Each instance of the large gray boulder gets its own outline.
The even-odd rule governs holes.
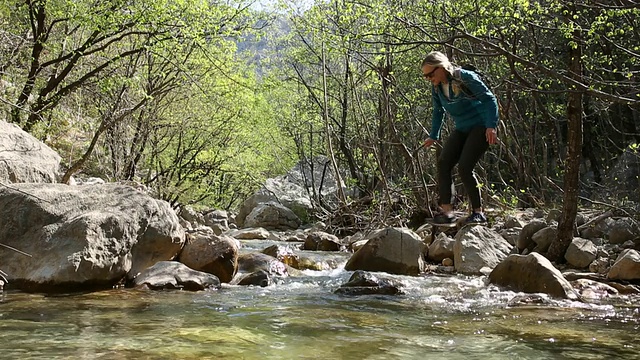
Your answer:
[[[5,183],[52,183],[56,182],[59,175],[59,170],[61,158],[57,153],[34,137],[24,131],[14,124],[0,120],[0,182]]]
[[[614,264],[609,271],[606,278],[617,280],[640,280],[640,253],[633,249],[626,249],[619,255]]]
[[[529,293],[545,293],[557,298],[570,299],[574,300],[578,299],[577,293],[573,289],[571,285],[556,268],[552,265],[550,261],[543,256],[537,253],[532,253],[525,256],[513,254],[509,256],[495,267],[489,276],[490,283],[517,291]]]
[[[402,275],[418,275],[426,270],[423,255],[426,250],[426,246],[418,235],[410,229],[402,228],[390,228],[379,230],[372,234],[366,244],[353,254],[345,265],[345,270],[350,271],[358,270],[384,272]]]
[[[315,157],[312,162],[302,160],[286,174],[278,177],[267,179],[263,187],[244,201],[236,217],[236,222],[239,228],[250,226],[245,224],[246,219],[258,205],[268,203],[278,203],[289,209],[304,223],[309,219],[309,212],[313,207],[313,194],[320,196],[325,204],[335,203],[339,187],[345,188],[344,184],[338,180],[328,159],[323,156]]]
[[[278,203],[272,202],[266,202],[268,203],[257,204],[245,219],[244,224],[245,227],[254,228],[264,228],[268,230],[286,230],[297,229],[302,223],[292,210]]]
[[[511,251],[512,247],[506,240],[493,230],[481,225],[468,225],[457,232],[453,249],[454,255],[454,263],[456,271],[462,274],[471,275],[477,275],[482,274],[482,269],[487,268],[492,269],[499,263],[507,257]]]
[[[60,184],[14,184],[9,187],[0,187],[0,243],[15,248],[23,253],[0,247],[0,266],[7,275],[10,286],[29,291],[56,291],[68,288],[79,289],[109,287],[126,278],[132,279],[140,272],[160,261],[173,259],[181,249],[184,239],[184,231],[179,224],[177,215],[167,202],[154,199],[128,186],[117,185],[71,186]]]

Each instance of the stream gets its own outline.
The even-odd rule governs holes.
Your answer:
[[[0,359],[432,359],[579,359],[640,358],[639,332],[640,324],[640,305],[637,298],[620,297],[595,304],[549,299],[549,303],[508,306],[510,300],[519,294],[485,284],[486,278],[457,275],[427,274],[415,277],[387,275],[402,283],[404,294],[392,296],[373,295],[361,296],[336,295],[333,291],[348,280],[352,272],[344,271],[343,266],[351,254],[307,252],[309,256],[328,258],[339,264],[336,268],[322,271],[304,271],[302,276],[283,278],[266,287],[235,286],[224,284],[221,290],[199,292],[120,289],[80,294],[48,295],[6,291],[0,294],[0,336],[3,345]],[[242,251],[256,250],[268,244],[254,241]]]

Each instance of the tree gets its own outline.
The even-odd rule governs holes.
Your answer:
[[[607,3],[574,1],[575,11],[567,11],[568,7],[557,1],[532,1],[524,0],[432,3],[427,1],[400,1],[392,4],[371,0],[367,1],[333,1],[317,7],[325,10],[319,15],[309,11],[304,18],[311,34],[323,24],[329,35],[330,54],[350,54],[349,66],[332,66],[327,74],[345,73],[344,69],[362,69],[379,75],[379,83],[363,76],[356,82],[335,81],[328,91],[333,92],[349,89],[349,101],[343,102],[357,107],[343,106],[350,129],[365,128],[373,118],[378,132],[356,131],[346,139],[353,154],[365,154],[374,148],[372,166],[356,157],[355,168],[364,174],[373,174],[384,183],[402,176],[411,160],[400,145],[395,153],[389,144],[418,143],[419,127],[410,127],[429,116],[429,98],[420,92],[415,73],[425,48],[445,50],[457,62],[472,61],[492,79],[499,79],[493,85],[503,104],[506,116],[500,131],[501,146],[490,152],[483,168],[486,189],[508,201],[504,193],[518,199],[512,205],[539,206],[558,198],[558,193],[563,192],[567,224],[572,223],[579,200],[578,191],[586,186],[578,180],[587,171],[601,172],[602,166],[610,163],[624,146],[618,146],[596,154],[591,148],[606,146],[612,142],[601,141],[589,146],[581,146],[584,110],[589,109],[587,135],[611,139],[616,145],[625,140],[615,133],[637,136],[638,132],[629,121],[619,121],[626,131],[602,123],[617,124],[610,111],[638,102],[637,87],[633,74],[637,66],[637,8],[629,0]],[[583,49],[580,63],[567,67],[567,57],[575,57],[576,38]],[[416,166],[420,175],[414,178],[413,190],[433,169]],[[319,44],[310,36],[303,41],[312,54]],[[311,95],[319,87],[310,85],[314,75],[304,79],[305,87]],[[364,89],[381,89],[379,97]],[[359,72],[353,70],[349,78],[356,80]],[[418,205],[422,199],[414,194],[413,199]],[[364,146],[372,143],[381,144],[375,148]],[[302,80],[304,72],[298,70],[298,77]],[[344,84],[358,84],[351,89]],[[564,189],[556,184],[564,181]],[[372,134],[367,140],[363,134]]]
[[[59,105],[64,98],[87,84],[109,76],[110,72],[127,62],[128,58],[136,56],[164,43],[197,43],[208,38],[231,35],[238,24],[235,15],[239,10],[212,4],[204,7],[197,1],[178,2],[170,0],[125,2],[117,1],[105,1],[98,3],[83,1],[70,2],[63,0],[29,0],[15,9],[22,17],[21,27],[31,29],[23,32],[30,37],[25,39],[31,50],[22,86],[11,112],[13,122],[21,124],[26,131],[30,131],[38,124],[44,121],[47,113]]]
[[[564,193],[562,213],[558,226],[557,239],[551,243],[547,256],[551,261],[564,262],[564,255],[573,238],[575,230],[575,219],[577,215],[580,167],[582,149],[583,121],[583,92],[574,88],[574,91],[568,94],[567,116],[568,120],[567,142],[568,144],[564,185]],[[576,2],[570,2],[567,6],[565,18],[569,28],[573,28],[569,45],[569,61],[568,72],[570,77],[578,83],[583,83],[582,48],[583,44],[581,30],[571,24],[573,20],[573,15],[577,13]]]
[[[96,5],[85,1],[46,0],[0,5],[1,36],[16,40],[0,45],[0,58],[9,62],[0,75],[12,84],[22,84],[15,93],[7,92],[7,104],[11,95],[15,96],[10,112],[14,121],[60,150],[69,163],[63,180],[67,181],[80,171],[113,181],[122,180],[141,182],[176,206],[196,202],[227,207],[235,206],[267,176],[281,170],[293,161],[275,150],[287,152],[289,144],[278,132],[274,124],[278,114],[265,101],[252,69],[236,53],[235,42],[257,35],[265,23],[266,14],[253,13],[243,1],[225,4],[190,1],[107,1]]]

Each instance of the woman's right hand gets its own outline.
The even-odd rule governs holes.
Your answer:
[[[429,147],[433,145],[433,144],[437,141],[431,138],[429,138],[424,141],[424,145],[425,147]]]

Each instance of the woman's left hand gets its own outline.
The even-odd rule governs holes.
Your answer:
[[[485,133],[486,135],[486,139],[489,144],[492,145],[497,143],[497,132],[495,128],[487,128]]]

